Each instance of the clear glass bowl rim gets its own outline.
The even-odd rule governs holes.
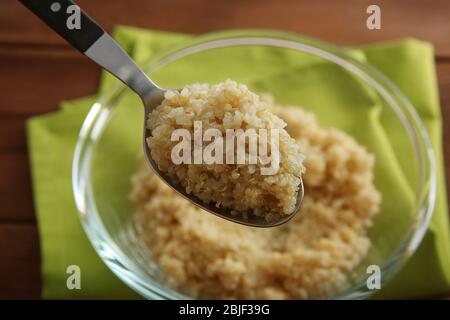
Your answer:
[[[198,36],[180,45],[165,50],[148,62],[146,72],[150,73],[174,61],[194,53],[227,46],[253,46],[258,45],[280,47],[306,52],[323,58],[341,66],[359,77],[379,93],[398,116],[408,134],[415,153],[418,165],[419,185],[417,192],[417,221],[415,226],[390,258],[381,267],[383,286],[393,277],[415,251],[423,238],[434,210],[436,195],[436,175],[433,149],[427,132],[413,105],[399,89],[383,74],[371,66],[357,60],[343,48],[307,37],[282,31],[266,30],[231,30],[222,32],[216,32]],[[72,185],[76,205],[82,225],[92,245],[106,265],[122,280],[130,287],[142,296],[149,299],[178,299],[186,297],[165,289],[141,273],[138,266],[116,245],[106,230],[97,211],[90,181],[92,155],[98,138],[107,124],[116,101],[127,88],[122,84],[102,95],[92,107],[84,121],[75,148],[72,169]],[[374,291],[367,289],[366,282],[362,281],[332,298],[337,299],[360,299],[369,297]]]

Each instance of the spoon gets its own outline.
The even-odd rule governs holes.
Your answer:
[[[303,182],[300,183],[294,211],[278,220],[269,222],[263,217],[259,217],[251,214],[246,219],[240,215],[233,216],[229,209],[216,207],[214,203],[206,203],[195,196],[187,193],[181,184],[174,183],[170,177],[160,170],[152,158],[149,148],[146,142],[151,133],[146,124],[149,114],[163,101],[166,90],[157,86],[135,63],[111,36],[107,33],[94,21],[81,10],[73,1],[67,0],[18,0],[74,47],[101,67],[109,72],[123,82],[141,98],[145,109],[143,142],[145,157],[151,168],[174,190],[196,205],[212,214],[236,223],[254,227],[274,227],[285,223],[294,217],[299,210],[304,196]]]

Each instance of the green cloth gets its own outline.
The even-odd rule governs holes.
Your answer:
[[[410,151],[403,148],[394,123],[373,92],[358,80],[328,63],[307,59],[300,61],[296,55],[290,53],[282,54],[269,48],[255,48],[246,50],[224,51],[220,59],[210,59],[199,57],[207,67],[203,70],[195,69],[195,64],[179,63],[173,68],[169,68],[162,74],[154,73],[155,80],[163,86],[178,78],[177,86],[199,79],[189,77],[195,74],[205,81],[217,82],[232,74],[234,79],[247,83],[251,88],[260,92],[271,92],[280,103],[295,101],[316,113],[321,125],[338,127],[351,134],[377,156],[376,172],[376,184],[383,194],[382,211],[390,213],[381,216],[375,231],[379,233],[386,228],[396,228],[389,236],[376,238],[374,245],[388,251],[390,241],[396,241],[409,220],[405,213],[411,208],[414,195],[410,187],[414,184],[414,170],[407,164]],[[82,121],[96,97],[62,103],[60,111],[31,118],[27,125],[35,204],[40,234],[44,298],[137,298],[136,294],[115,277],[100,260],[92,248],[81,227],[74,204],[71,185],[71,164],[74,147]],[[422,297],[439,295],[450,292],[450,238],[443,163],[441,134],[442,126],[436,80],[433,47],[429,44],[412,38],[394,42],[373,45],[351,51],[357,58],[368,62],[386,74],[411,100],[425,124],[433,143],[438,174],[438,193],[436,209],[428,231],[418,250],[394,279],[376,297],[389,298]],[[150,31],[126,27],[117,27],[114,33],[115,38],[138,63],[149,59],[165,48],[189,39],[187,35]],[[66,286],[68,265],[78,265],[82,271],[82,290],[68,290]],[[100,87],[100,93],[112,86],[115,80],[104,72]],[[221,59],[235,59],[235,70],[225,70]],[[117,121],[117,128],[127,130],[129,118]],[[301,88],[294,92],[284,88],[294,86]],[[245,67],[238,66],[241,60]],[[255,70],[256,78],[250,70]]]

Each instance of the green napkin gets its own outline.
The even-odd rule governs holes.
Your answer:
[[[98,258],[82,230],[73,201],[71,182],[71,165],[73,150],[81,124],[96,97],[90,97],[74,101],[62,103],[60,111],[30,119],[27,124],[35,203],[40,233],[44,298],[137,298],[136,294],[120,282]],[[376,185],[381,189],[394,186],[398,189],[393,200],[387,193],[383,203],[383,209],[394,213],[380,221],[378,228],[392,227],[393,223],[398,229],[406,219],[401,214],[411,206],[413,194],[410,185],[414,176],[406,165],[408,153],[397,144],[400,140],[376,98],[370,90],[361,90],[361,83],[335,71],[331,65],[309,60],[305,63],[288,54],[281,57],[267,47],[241,53],[224,53],[223,59],[238,59],[246,64],[245,72],[239,72],[239,65],[233,72],[234,78],[249,84],[252,89],[271,92],[280,102],[291,101],[282,88],[303,80],[301,92],[294,92],[297,101],[317,113],[321,124],[337,126],[353,135],[377,155],[377,163],[390,164],[377,167],[383,177]],[[450,246],[448,216],[442,158],[441,121],[438,99],[433,50],[429,43],[408,39],[396,42],[373,45],[354,51],[355,56],[372,64],[393,80],[415,105],[429,132],[435,150],[439,180],[437,206],[427,234],[419,249],[390,284],[379,293],[378,297],[389,298],[422,297],[442,294],[450,291]],[[114,36],[136,61],[141,62],[150,58],[168,46],[187,40],[189,36],[170,33],[149,31],[126,27],[117,27]],[[155,76],[159,83],[179,75],[180,85],[189,82],[189,76],[193,71],[189,65],[178,64],[176,69]],[[78,265],[82,272],[82,290],[68,290],[66,285],[67,275],[66,270],[69,265]],[[202,75],[203,79],[217,82],[217,74],[226,73],[218,60],[205,62],[215,73]],[[104,72],[99,91],[108,90],[115,80]],[[327,91],[319,76],[328,73],[334,87]],[[249,68],[257,70],[258,78],[252,77]],[[324,100],[333,114],[323,111]],[[321,98],[317,99],[317,87],[321,87]],[[280,64],[288,73],[279,74]],[[351,121],[345,115],[352,111]],[[260,60],[266,61],[262,70]],[[367,126],[369,130],[361,130],[362,125]]]

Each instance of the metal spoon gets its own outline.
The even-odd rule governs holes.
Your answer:
[[[250,214],[246,219],[240,215],[233,216],[228,209],[216,207],[214,203],[206,203],[195,196],[186,192],[184,187],[174,182],[164,172],[160,171],[151,156],[146,140],[151,134],[146,125],[149,114],[162,102],[166,90],[157,86],[132,60],[116,41],[80,9],[73,1],[67,0],[18,0],[73,46],[104,69],[108,71],[124,83],[142,99],[145,110],[143,142],[146,160],[153,170],[172,188],[187,199],[203,209],[215,215],[239,224],[256,227],[271,227],[283,224],[292,219],[299,210],[304,196],[303,182],[300,184],[294,212],[274,222],[268,222],[263,218]]]

